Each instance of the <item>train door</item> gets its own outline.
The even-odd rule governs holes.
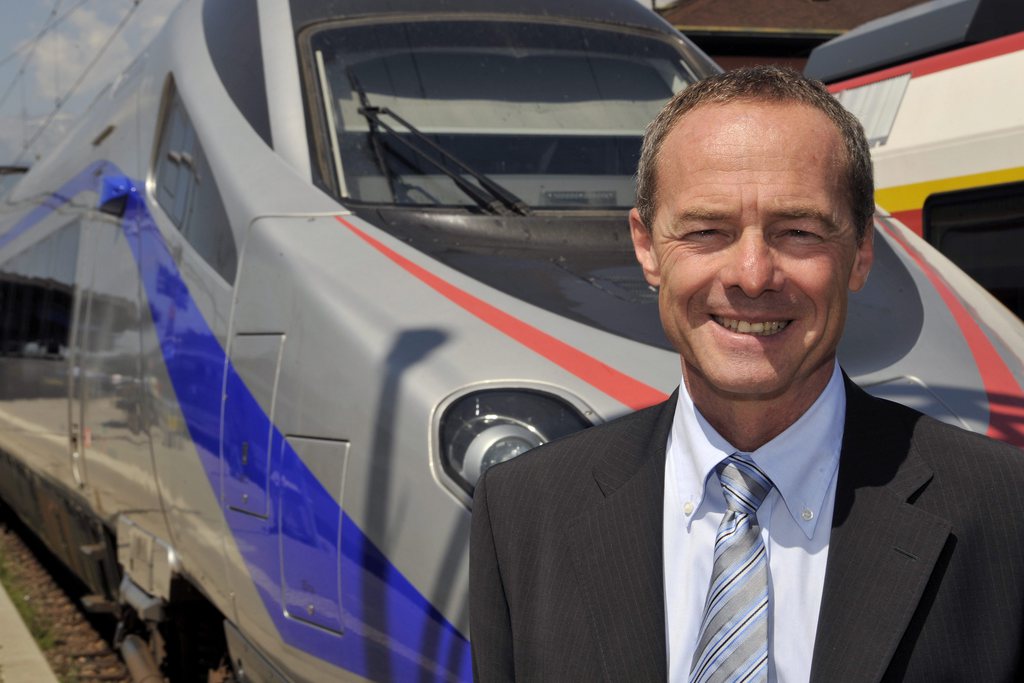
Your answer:
[[[71,316],[80,225],[76,218],[47,216],[31,227],[26,236],[36,239],[0,264],[0,433],[3,437],[3,448],[55,481],[67,483],[70,478],[66,462],[68,356]]]
[[[107,515],[128,511],[132,519],[153,528],[140,519],[152,515],[159,528],[162,517],[155,487],[149,438],[151,412],[143,386],[140,362],[140,328],[142,317],[139,276],[131,240],[138,239],[124,228],[120,219],[96,212],[86,223],[80,262],[80,292],[73,358],[69,423],[72,473],[81,487],[88,483],[96,505]]]
[[[82,434],[83,414],[82,397],[84,384],[81,361],[81,350],[86,333],[90,313],[88,309],[90,277],[84,277],[77,283],[73,314],[72,336],[69,350],[68,421],[69,464],[73,481],[80,487],[85,487],[86,476]],[[85,239],[81,244],[78,256],[78,273],[91,274],[92,259],[94,258],[93,240]]]

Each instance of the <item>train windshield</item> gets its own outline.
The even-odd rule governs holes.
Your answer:
[[[403,206],[479,206],[497,212],[525,213],[533,209],[615,209],[633,205],[635,172],[643,130],[667,99],[694,80],[677,45],[666,39],[632,31],[513,21],[422,21],[323,28],[309,37],[310,55],[322,107],[315,118],[326,132],[319,155],[325,176],[334,178],[339,195],[354,202]]]

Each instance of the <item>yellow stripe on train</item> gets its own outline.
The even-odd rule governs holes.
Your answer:
[[[932,194],[1006,183],[1024,180],[1024,166],[994,171],[972,174],[885,188],[876,190],[875,197],[876,203],[891,213],[922,208],[927,198]]]

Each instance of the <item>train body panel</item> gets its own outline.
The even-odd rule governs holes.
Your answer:
[[[1024,32],[983,43],[830,85],[830,89],[858,114],[877,127],[879,136],[873,149],[878,203],[920,234],[923,230],[922,212],[929,195],[1024,180],[1024,129],[1017,114],[1016,102],[1024,66]]]
[[[224,3],[188,0],[157,39],[97,101],[70,139],[34,168],[0,208],[0,283],[4,316],[0,371],[0,464],[46,496],[43,504],[0,484],[0,492],[68,564],[128,613],[148,614],[154,643],[188,604],[204,603],[203,621],[178,623],[178,640],[222,618],[231,654],[253,680],[465,680],[471,677],[468,623],[468,537],[473,483],[486,466],[546,441],[668,397],[682,371],[657,324],[657,293],[644,283],[628,237],[625,193],[642,129],[627,103],[657,111],[657,99],[714,67],[633,0],[594,3],[595,22],[573,3],[530,4],[502,13],[495,3],[437,11],[416,2],[249,2],[232,35],[223,34]],[[891,219],[878,217],[876,268],[866,288],[853,298],[840,358],[855,380],[948,421],[1024,444],[1020,423],[1022,325],[952,266]],[[430,141],[448,144],[525,198],[525,207],[491,189],[481,174],[451,172],[447,156],[419,170],[379,136],[418,139],[410,126],[385,135],[379,121],[364,120],[369,99],[415,109],[405,50],[423,50],[424,89],[443,93],[423,106]],[[552,95],[563,81],[553,77],[535,102],[467,75],[481,90],[471,94],[445,81],[452,55],[469,55],[513,79],[577,67],[579,32],[608,53],[595,57],[618,129],[582,91],[576,111]],[[356,54],[347,68],[336,39],[394,42],[397,22],[408,25],[411,44]],[[517,62],[494,44],[465,44],[466,23],[514,42]],[[444,108],[461,97],[479,117],[445,130]],[[396,91],[377,79],[382,64],[393,70]],[[44,316],[24,296],[51,302]],[[196,663],[215,665],[200,642]],[[512,134],[495,128],[515,118]]]
[[[862,120],[872,145],[877,203],[964,269],[1017,315],[1024,318],[1024,261],[1021,257],[1021,222],[1024,215],[1024,125],[1019,114],[1024,83],[1024,5],[993,0],[955,0],[922,4],[863,25],[813,50],[806,72],[825,81],[838,99]]]
[[[321,442],[345,444],[344,470],[317,478],[329,492],[333,490],[353,526],[366,536],[431,604],[464,634],[467,621],[466,592],[453,589],[466,583],[466,545],[455,540],[468,534],[467,493],[444,483],[433,433],[443,410],[457,396],[492,387],[531,389],[560,396],[594,423],[626,411],[623,401],[606,394],[594,396],[590,405],[577,397],[595,393],[587,382],[488,324],[401,268],[334,217],[261,218],[252,225],[239,273],[231,352],[233,363],[238,340],[277,348],[275,339],[283,338],[276,396],[259,401],[277,428],[292,441],[305,434]],[[540,333],[591,340],[587,349],[596,358],[622,367],[621,340],[527,305],[500,292],[486,292],[486,302]],[[484,294],[472,279],[438,264],[353,216],[344,222],[431,271],[456,289]],[[636,368],[652,374],[660,368],[659,388],[650,391],[665,397],[678,380],[679,368],[675,354],[647,347],[634,354]],[[332,363],[309,363],[310,358],[338,359]],[[359,294],[374,291],[374,301]]]

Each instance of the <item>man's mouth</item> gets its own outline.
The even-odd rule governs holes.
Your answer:
[[[781,332],[792,321],[786,320],[782,321],[752,322],[726,318],[719,316],[712,316],[714,321],[720,325],[732,331],[744,334],[748,334],[756,336],[770,336]]]

